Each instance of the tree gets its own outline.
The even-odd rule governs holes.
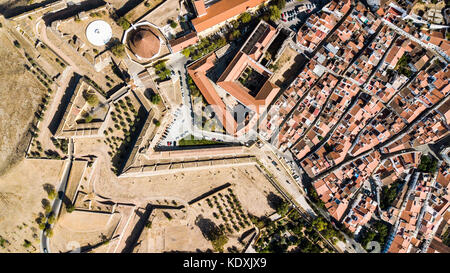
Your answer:
[[[51,237],[53,236],[53,230],[51,228],[47,228],[44,232],[46,236],[50,238]]]
[[[286,0],[277,0],[276,2],[276,6],[281,10],[285,8],[286,2]]]
[[[189,48],[187,48],[189,47],[185,48],[180,52],[187,58],[189,58],[190,54],[191,53]]]
[[[275,5],[271,5],[270,7],[269,5],[269,19],[274,22],[280,19],[281,15],[281,12],[279,8]]]
[[[32,245],[31,242],[25,239],[24,242],[23,246],[26,248],[30,247]]]
[[[223,252],[223,246],[228,242],[228,238],[224,233],[222,229],[216,226],[214,226],[208,233],[208,238],[206,239],[210,240],[213,247],[215,251],[222,252]]]
[[[51,190],[48,192],[48,196],[50,200],[51,200],[55,199],[56,195],[56,194],[55,190]]]
[[[241,36],[241,34],[239,30],[233,30],[230,36],[231,41],[232,40],[237,38]]]
[[[282,216],[283,216],[289,211],[289,207],[290,207],[288,202],[284,202],[284,201],[282,202],[278,205],[276,209],[277,213],[281,215]]]
[[[130,28],[131,25],[130,24],[124,17],[121,17],[117,20],[117,24],[123,28],[124,30],[128,30],[126,29]]]
[[[154,104],[158,104],[161,100],[161,98],[159,94],[154,94],[151,98],[151,102]]]
[[[117,43],[111,47],[111,51],[115,57],[122,58],[124,56],[125,52],[125,48],[124,44],[120,43]]]
[[[250,22],[252,17],[251,16],[248,12],[244,12],[241,16],[240,19],[241,22],[245,24],[246,23]]]
[[[69,213],[73,212],[75,209],[75,207],[71,204],[70,204],[66,206],[66,211]]]
[[[47,220],[50,225],[54,223],[55,221],[55,216],[52,212],[51,214],[48,218],[48,220]]]
[[[328,223],[321,217],[317,217],[319,218],[314,219],[312,223],[313,228],[317,230],[319,232],[323,231],[323,230],[327,229],[328,225]]]
[[[160,121],[156,119],[153,119],[153,123],[154,123],[156,127],[160,126]]]
[[[170,25],[174,30],[178,25],[175,21],[171,20],[170,21]]]
[[[90,94],[88,97],[87,101],[89,105],[94,106],[96,106],[97,105],[99,100],[98,99],[96,95],[94,94]]]
[[[239,21],[235,20],[234,19],[231,23],[234,29],[238,29],[239,27]]]

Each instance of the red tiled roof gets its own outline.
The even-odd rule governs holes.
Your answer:
[[[200,17],[198,17],[192,20],[193,25],[197,32],[201,32],[207,29],[223,22],[246,11],[247,9],[255,7],[265,2],[267,0],[222,0],[206,8],[206,14]]]

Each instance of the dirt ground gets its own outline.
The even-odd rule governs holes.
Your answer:
[[[29,0],[0,0],[0,11],[2,11],[7,8],[11,8],[19,6],[23,6],[27,5],[28,2],[29,4]],[[45,0],[34,0],[33,3],[37,3],[42,2]]]
[[[0,247],[0,252],[24,252],[28,251],[35,252],[39,252],[39,237],[40,231],[35,220],[39,217],[39,214],[44,212],[42,204],[42,199],[48,199],[47,193],[44,190],[43,185],[47,183],[56,186],[62,174],[64,161],[56,160],[47,160],[34,159],[30,160],[23,160],[11,169],[4,175],[0,177],[0,236],[7,241],[5,248]],[[24,240],[30,241],[33,245],[28,248],[23,248]]]
[[[179,16],[180,8],[179,1],[175,0],[165,0],[167,1],[160,6],[159,5],[158,9],[151,12],[147,15],[143,17],[141,21],[147,20],[152,23],[160,27],[162,27],[168,24],[168,20],[177,20],[178,14]]]
[[[299,73],[299,67],[304,63],[304,57],[297,52],[289,46],[287,46],[281,55],[275,63],[279,67],[272,77],[271,76],[271,81],[281,87],[284,85],[289,84]]]
[[[140,18],[153,9],[163,1],[164,0],[145,0],[147,1],[143,1],[137,6],[126,14],[125,16],[129,21],[134,23]]]
[[[188,212],[184,213],[180,211],[175,212],[168,210],[164,211],[158,210],[153,214],[152,227],[149,229],[144,229],[141,246],[137,252],[144,253],[149,253],[172,252],[177,251],[186,252],[205,251],[212,248],[210,242],[207,241],[202,234],[199,228],[194,225],[192,217],[195,216]],[[163,213],[168,213],[174,218],[170,221]]]
[[[238,198],[244,207],[251,213],[258,216],[263,215],[266,211],[268,205],[266,195],[276,191],[273,187],[259,171],[254,167],[247,166],[220,168],[212,168],[208,170],[190,171],[183,171],[172,174],[147,177],[116,178],[111,171],[106,157],[99,155],[99,174],[93,182],[97,193],[105,197],[117,201],[129,202],[132,200],[136,203],[141,203],[158,198],[162,198],[183,200],[187,202],[212,189],[228,182],[232,184]],[[75,144],[78,152],[77,143]]]
[[[41,84],[33,77],[31,73],[27,72],[24,66],[25,60],[16,50],[13,44],[8,39],[3,28],[0,28],[0,65],[0,115],[2,118],[0,120],[0,174],[4,173],[8,167],[19,161],[24,155],[28,142],[24,137],[29,125],[33,118],[33,114],[36,110],[38,105],[45,90]]]
[[[145,253],[176,252],[204,252],[213,249],[212,245],[204,236],[197,220],[202,218],[213,222],[217,226],[224,226],[228,242],[224,247],[225,253],[231,248],[242,250],[243,246],[238,242],[238,238],[254,227],[249,218],[247,218],[248,212],[258,216],[269,215],[275,211],[268,205],[266,193],[273,192],[272,189],[259,181],[258,185],[250,183],[244,177],[252,181],[257,179],[258,174],[252,172],[253,168],[248,171],[244,170],[238,170],[236,176],[240,174],[244,176],[239,178],[242,183],[234,184],[228,188],[219,191],[198,202],[192,204],[180,210],[162,210],[156,209],[150,217],[151,229],[144,229],[143,233],[140,239],[140,245],[135,250],[135,252]],[[242,206],[242,215],[245,215],[242,221],[247,221],[245,225],[241,226],[237,224],[240,221],[233,208],[228,205],[226,200],[229,196],[230,190],[235,194]],[[217,205],[219,203],[224,212],[222,217]],[[237,230],[233,228],[234,224],[240,228]],[[227,179],[221,179],[221,183],[225,183]],[[210,207],[208,204],[208,200],[212,203]],[[248,187],[252,187],[252,192]],[[170,215],[171,219],[166,216]]]
[[[232,189],[240,203],[245,214],[249,213],[256,216],[271,215],[274,211],[268,201],[268,194],[277,192],[256,167],[247,166],[220,168],[208,170],[188,171],[165,175],[135,178],[118,178],[113,175],[110,169],[110,163],[106,155],[100,155],[99,152],[106,153],[99,143],[98,148],[94,153],[98,156],[95,166],[95,174],[90,181],[84,181],[90,184],[97,195],[107,198],[115,202],[119,202],[141,206],[145,204],[170,205],[175,201],[177,205],[184,205],[185,209],[177,210],[166,210],[156,209],[150,217],[152,224],[151,229],[144,229],[143,233],[140,238],[140,245],[133,251],[138,252],[202,251],[212,249],[211,243],[206,240],[195,221],[199,215],[211,220],[218,225],[225,223],[220,219],[213,218],[213,210],[203,201],[190,206],[186,203],[215,188],[229,182]],[[58,241],[65,242],[76,239],[82,240],[81,234],[75,236],[64,229],[54,229],[54,238],[58,237]],[[224,249],[234,246],[241,247],[236,240],[244,232],[252,227],[247,225],[238,232],[231,232],[228,236],[229,242]],[[95,240],[100,235],[87,233],[85,243],[95,244]],[[78,141],[74,143],[77,153],[81,152],[81,147],[87,147]],[[170,221],[163,213],[168,211],[172,217]],[[101,247],[95,249],[95,252],[107,251]],[[80,225],[85,221],[81,218],[77,220]],[[128,221],[126,217],[120,221]]]
[[[106,238],[110,238],[120,219],[120,214],[105,214],[81,211],[75,211],[71,213],[67,213],[60,217],[54,229],[54,235],[51,240],[51,248],[52,252],[65,252],[71,250],[76,244],[80,247],[92,246],[101,243]]]

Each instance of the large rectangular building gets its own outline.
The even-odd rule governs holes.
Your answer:
[[[196,31],[200,33],[212,27],[220,24],[240,14],[245,12],[249,9],[252,9],[265,2],[267,0],[222,0],[213,4],[208,7],[205,5],[204,0],[194,0],[192,1],[197,13],[197,18],[193,19],[192,22]]]
[[[215,84],[207,75],[208,71],[215,66],[216,59],[216,55],[213,53],[189,66],[188,72],[205,99],[213,109],[218,119],[222,124],[227,133],[231,135],[241,135],[247,132],[254,127],[262,112],[268,107],[279,91],[280,87],[270,81],[273,73],[260,63],[260,62],[267,50],[278,34],[278,30],[263,21],[261,21],[218,79]],[[249,116],[245,113],[241,113],[242,117],[236,117],[236,113],[229,112],[238,104],[227,104],[224,100],[223,92],[225,92],[233,97],[237,103],[241,104],[244,108],[249,110]]]

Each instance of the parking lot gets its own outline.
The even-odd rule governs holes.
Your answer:
[[[293,30],[293,31],[297,31],[301,23],[306,20],[309,14],[316,8],[315,4],[308,1],[304,1],[300,2],[296,0],[286,0],[286,4],[285,8],[281,11],[281,22],[284,26]]]

